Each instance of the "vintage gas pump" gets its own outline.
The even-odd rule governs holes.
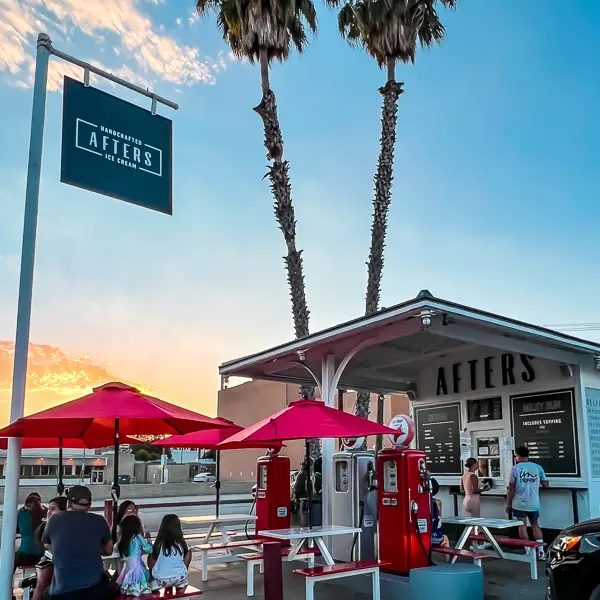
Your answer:
[[[386,570],[391,572],[407,575],[411,569],[429,566],[431,549],[431,511],[430,478],[426,466],[426,456],[423,451],[407,448],[414,437],[414,424],[409,417],[403,415],[394,417],[390,426],[400,431],[399,435],[390,437],[397,446],[381,451],[377,456],[379,529],[379,559],[390,563]]]
[[[340,561],[375,559],[376,555],[377,509],[377,495],[375,483],[375,452],[355,450],[363,446],[364,438],[352,438],[344,440],[344,450],[333,454],[333,469],[335,480],[332,502],[333,525],[360,527],[362,531],[360,536],[332,536],[332,556]]]
[[[259,458],[257,464],[256,514],[257,516],[256,531],[272,529],[285,529],[290,527],[290,458],[279,455],[277,450]]]

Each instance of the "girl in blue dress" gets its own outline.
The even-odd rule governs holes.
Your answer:
[[[124,562],[117,580],[123,595],[138,596],[152,593],[150,582],[150,575],[143,562],[143,555],[152,553],[152,545],[144,538],[140,519],[134,515],[130,515],[123,518],[119,525],[121,533],[121,537],[118,543],[119,553]]]

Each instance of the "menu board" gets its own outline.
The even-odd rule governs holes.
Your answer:
[[[428,455],[428,468],[432,475],[462,475],[462,466],[460,454],[460,403],[453,403],[440,405],[415,408],[415,415],[417,434],[417,447]]]
[[[467,402],[467,408],[468,422],[478,422],[492,420],[502,420],[502,398],[498,396],[488,398],[469,400]]]
[[[577,435],[575,423],[575,411],[573,390],[564,390],[554,392],[512,397],[511,404],[513,433],[516,447],[525,446],[529,449],[531,460],[541,465],[548,476],[579,476],[579,464]]]
[[[600,390],[592,388],[585,388],[586,402],[588,422],[588,429],[591,469],[591,477],[594,479],[600,479]]]

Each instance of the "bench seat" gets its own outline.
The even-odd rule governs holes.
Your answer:
[[[249,547],[255,545],[259,545],[263,543],[266,539],[248,539],[246,540],[237,540],[226,543],[223,542],[200,544],[192,546],[193,550],[205,551],[226,549],[240,547]]]
[[[208,581],[208,568],[209,564],[216,564],[228,562],[239,559],[228,551],[235,548],[244,548],[249,549],[262,544],[265,539],[257,538],[258,539],[235,540],[228,542],[205,543],[192,546],[192,551],[198,551],[202,553],[202,581]],[[225,556],[217,556],[209,557],[209,552],[223,550],[227,551]]]
[[[241,554],[236,557],[247,562],[247,596],[250,597],[254,596],[254,579],[255,567],[258,565],[262,574],[264,566],[263,564],[264,556],[264,552],[252,552],[254,553]],[[302,548],[296,554],[292,560],[307,561],[310,567],[314,567],[315,557],[319,552],[318,548]],[[281,550],[282,559],[289,560],[289,556],[291,549],[288,547],[283,547]]]
[[[195,598],[200,596],[204,592],[192,586],[188,586],[185,590],[177,590],[174,588],[163,589],[157,592],[139,597],[128,596],[122,595],[115,600],[126,600],[145,599],[150,600],[162,598],[168,599],[189,598]]]
[[[525,549],[526,553],[524,556],[518,553],[511,553],[505,554],[504,558],[520,562],[527,562],[530,566],[530,574],[532,580],[537,580],[538,576],[537,571],[537,554],[536,549],[542,548],[546,545],[541,542],[509,538],[507,537],[493,537],[499,546],[503,546],[507,548],[514,548]],[[470,542],[485,542],[490,543],[486,536],[478,534],[469,536]],[[492,548],[490,551],[497,555]]]
[[[248,561],[258,561],[263,560],[264,556],[263,552],[257,552],[251,553],[238,555],[238,558]],[[319,549],[315,547],[311,548],[304,548],[298,551],[297,555],[315,555],[320,554]],[[289,547],[285,547],[281,549],[281,553],[282,557],[287,557],[290,553],[291,549]]]
[[[306,578],[306,600],[314,600],[314,589],[316,582],[367,574],[370,574],[372,578],[372,588],[373,600],[380,600],[380,590],[379,569],[384,567],[389,566],[389,562],[373,560],[342,563],[338,563],[333,565],[319,566],[314,566],[304,569],[294,570],[295,574],[302,576]]]
[[[488,558],[493,558],[493,556],[488,553],[462,549],[451,548],[447,548],[439,546],[432,546],[432,551],[441,554],[449,556],[464,558],[470,560],[476,565],[481,566],[481,560]]]
[[[338,563],[334,565],[317,566],[311,568],[294,570],[294,574],[300,575],[308,578],[324,576],[334,578],[334,576],[361,570],[369,570],[375,568],[381,568],[389,565],[389,563],[382,561],[372,560],[370,561],[360,561],[344,563]]]
[[[207,532],[199,532],[197,533],[190,533],[184,534],[184,538],[186,541],[188,540],[204,538],[206,537]],[[225,532],[229,538],[234,538],[241,532],[231,531]],[[216,531],[211,534],[211,538],[217,537],[221,537],[223,535],[218,531]],[[153,539],[155,539],[157,534],[152,534]]]
[[[495,541],[501,546],[520,548],[537,548],[545,546],[545,544],[541,542],[503,537],[494,536]],[[483,535],[471,535],[468,540],[489,543],[489,541],[487,537]]]

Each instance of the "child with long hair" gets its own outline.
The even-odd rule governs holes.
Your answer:
[[[117,580],[123,595],[132,596],[139,596],[151,593],[150,576],[142,560],[143,555],[152,553],[152,547],[142,534],[142,526],[138,517],[134,515],[128,515],[123,518],[119,524],[121,535],[118,545],[119,555],[125,559],[123,566]]]
[[[152,589],[156,591],[161,588],[176,588],[180,591],[188,586],[188,569],[192,557],[192,553],[184,538],[179,517],[174,514],[168,514],[163,517],[151,554],[148,559],[148,564],[152,577]]]

